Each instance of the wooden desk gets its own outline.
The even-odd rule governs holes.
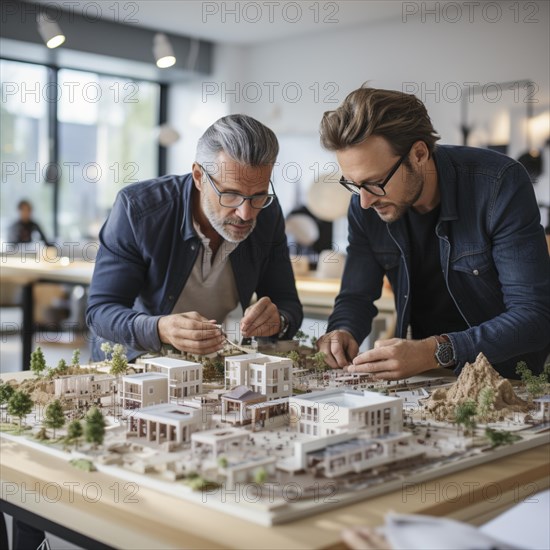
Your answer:
[[[22,256],[13,257],[5,256],[0,257],[0,282],[14,282],[22,286],[22,299],[23,323],[21,332],[22,346],[22,366],[24,370],[29,369],[32,349],[32,341],[35,334],[33,288],[35,284],[41,282],[89,285],[91,281],[95,264],[91,261],[77,261],[69,262],[67,258],[58,258],[47,256],[45,252],[40,256],[36,257]]]
[[[3,506],[15,505],[110,546],[132,549],[209,548],[297,548],[340,548],[339,535],[343,528],[356,524],[377,525],[382,523],[384,514],[390,510],[405,513],[419,513],[450,517],[479,525],[510,506],[550,486],[549,469],[550,445],[539,447],[415,486],[405,484],[401,490],[353,504],[280,526],[264,527],[194,504],[96,472],[89,473],[73,468],[63,460],[37,452],[18,443],[2,440],[0,463],[1,497]]]
[[[336,279],[320,278],[313,275],[309,276],[296,276],[296,285],[299,297],[304,307],[305,313],[318,313],[324,315],[330,315],[334,306],[334,301],[340,290],[341,283],[341,279]],[[381,297],[374,303],[381,314],[391,314],[395,312],[395,306],[393,292],[384,286]]]

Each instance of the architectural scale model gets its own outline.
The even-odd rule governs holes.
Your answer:
[[[2,409],[2,435],[47,452],[63,452],[68,460],[78,459],[115,477],[135,482],[266,525],[278,523],[396,489],[404,482],[420,482],[548,442],[550,431],[549,415],[548,372],[536,378],[525,369],[524,384],[515,388],[495,371],[481,353],[474,364],[467,364],[458,378],[437,379],[417,377],[396,383],[375,383],[365,375],[354,375],[324,368],[322,355],[300,349],[278,356],[255,352],[207,359],[201,362],[180,356],[144,357],[135,365],[127,365],[121,347],[107,348],[105,363],[84,366],[59,364],[56,369],[46,369],[39,348],[33,355],[35,377],[21,381],[3,380],[0,389]]]

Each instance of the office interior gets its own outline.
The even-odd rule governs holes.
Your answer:
[[[340,174],[334,153],[324,151],[319,142],[319,124],[324,112],[335,109],[351,91],[367,82],[372,86],[416,94],[425,104],[442,143],[495,149],[516,159],[532,153],[534,187],[543,227],[550,228],[550,4],[546,1],[406,1],[205,2],[181,0],[85,1],[45,0],[40,2],[5,0],[1,7],[0,71],[2,88],[0,270],[8,274],[7,264],[15,258],[28,266],[37,263],[54,265],[57,274],[79,262],[90,274],[98,248],[98,235],[120,188],[162,175],[189,173],[198,139],[209,125],[222,116],[238,113],[253,116],[271,128],[279,138],[280,152],[272,177],[274,188],[287,220],[287,234],[294,267],[307,299],[303,332],[318,337],[323,333],[344,265],[347,245],[347,196],[336,189]],[[44,276],[32,287],[32,349],[41,346],[51,365],[78,347],[87,358],[91,341],[84,319],[89,278],[85,275],[66,280]],[[0,373],[26,369],[22,342],[25,276],[19,281],[11,275],[2,277]],[[9,241],[9,227],[17,218],[17,205],[23,199],[31,201],[34,217],[49,241],[14,247]],[[374,323],[377,335],[391,331],[391,310]],[[53,22],[64,37],[63,43],[46,45]],[[169,66],[159,67],[156,58],[167,53],[175,58]]]

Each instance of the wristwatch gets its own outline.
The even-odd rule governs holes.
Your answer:
[[[286,334],[289,328],[289,320],[280,312],[279,311],[280,327],[278,337],[279,339],[283,338]]]
[[[447,335],[442,335],[438,336],[434,336],[437,343],[435,353],[435,358],[440,366],[446,368],[452,367],[456,365],[456,360],[455,355],[454,348],[452,343]]]

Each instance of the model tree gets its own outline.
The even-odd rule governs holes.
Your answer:
[[[59,400],[56,399],[51,403],[47,406],[45,413],[44,424],[49,428],[53,429],[53,436],[55,440],[55,433],[56,429],[61,428],[65,423],[65,418],[62,406]]]
[[[503,430],[495,430],[487,427],[485,431],[485,435],[489,440],[492,447],[496,447],[501,445],[510,444],[522,438],[520,436],[511,432]]]
[[[531,400],[539,397],[546,393],[550,370],[550,363],[545,365],[543,372],[535,376],[524,361],[517,362],[516,372],[521,378],[522,382],[525,386],[528,395]]]
[[[112,349],[111,364],[110,373],[116,376],[118,380],[119,375],[126,373],[128,365],[128,360],[125,354],[125,347],[119,344],[115,344],[115,345]]]
[[[308,338],[307,334],[300,329],[295,333],[294,337],[295,338],[293,339],[298,341],[300,345],[308,339]]]
[[[478,409],[480,417],[482,418],[484,422],[488,422],[490,419],[494,410],[495,396],[495,392],[493,388],[487,386],[480,391],[478,397]]]
[[[85,433],[86,441],[92,444],[94,449],[103,442],[105,431],[105,421],[103,416],[99,410],[94,407],[89,412],[86,418]]]
[[[19,390],[13,393],[8,402],[8,413],[12,416],[19,417],[19,427],[21,428],[23,418],[32,411],[33,407],[33,402],[29,394],[23,391]]]
[[[101,351],[105,354],[105,361],[108,362],[110,358],[111,353],[113,352],[113,348],[109,342],[103,342],[100,347]]]
[[[474,418],[477,412],[477,408],[476,403],[472,400],[466,400],[466,401],[456,406],[455,411],[455,422],[457,426],[462,425],[464,426],[464,433],[467,434],[475,428],[475,422]]]
[[[80,351],[79,349],[75,349],[73,352],[71,363],[72,363],[72,366],[77,367],[80,365]]]
[[[83,434],[83,430],[81,422],[78,420],[74,420],[68,425],[67,434],[67,440],[74,442],[75,448],[78,448],[78,443]]]
[[[320,379],[322,376],[323,371],[327,368],[326,359],[326,354],[320,351],[315,354],[312,357],[313,362],[317,373],[317,377]]]
[[[255,471],[254,475],[254,479],[255,483],[259,484],[263,484],[267,481],[268,475],[267,471],[262,467],[259,468],[259,469]]]
[[[1,384],[0,385],[0,406],[7,405],[8,402],[11,397],[15,391],[13,387],[9,384],[5,383]],[[0,417],[0,421],[2,420]]]
[[[69,369],[69,368],[66,362],[63,358],[61,358],[58,363],[56,368],[56,372],[60,375],[68,374],[67,373]]]
[[[31,354],[31,359],[30,368],[33,373],[38,377],[40,377],[46,368],[46,363],[44,355],[40,347],[37,347]]]
[[[292,360],[293,367],[296,368],[300,366],[301,358],[301,356],[298,351],[294,350],[291,350],[287,355],[288,359]]]

